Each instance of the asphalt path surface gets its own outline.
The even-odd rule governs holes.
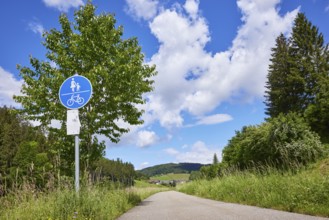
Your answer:
[[[263,220],[319,220],[324,219],[329,220],[329,218],[324,218],[286,212],[243,205],[220,202],[188,195],[174,191],[169,191],[167,192],[162,192],[154,195],[141,202],[140,204],[118,218],[118,220],[195,220]]]

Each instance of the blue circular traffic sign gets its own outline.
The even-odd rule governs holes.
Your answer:
[[[92,86],[90,82],[86,77],[78,75],[74,75],[66,79],[62,84],[59,90],[59,98],[63,106],[64,106],[69,109],[78,109],[82,107],[87,104],[91,97],[92,93]]]

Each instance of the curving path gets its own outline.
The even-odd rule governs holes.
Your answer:
[[[261,208],[250,206],[220,202],[188,195],[174,191],[164,192],[158,193],[146,199],[140,204],[118,218],[118,220],[318,220],[325,219],[329,220],[329,218],[324,218],[298,214]]]

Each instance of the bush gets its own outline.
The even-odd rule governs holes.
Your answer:
[[[324,149],[321,143],[320,138],[316,133],[311,131],[311,129],[308,125],[304,120],[304,119],[293,113],[290,113],[286,115],[279,115],[278,117],[271,120],[271,127],[269,135],[269,146],[272,150],[273,157],[272,160],[275,159],[279,162],[277,163],[287,166],[292,163],[305,164],[312,162],[319,158],[324,153]]]
[[[194,177],[195,178],[194,180],[201,179],[203,178],[210,179],[223,176],[223,173],[226,168],[227,164],[223,163],[216,163],[218,164],[214,164],[207,166],[202,166],[200,170],[198,176]],[[193,180],[193,179],[190,178],[190,180]]]
[[[231,166],[237,166],[243,169],[253,166],[266,165],[272,165],[283,168],[292,168],[296,165],[304,165],[315,160],[323,155],[324,151],[324,147],[321,143],[320,138],[316,133],[312,131],[303,118],[294,113],[290,113],[286,115],[281,114],[277,117],[270,120],[258,126],[251,126],[245,127],[240,131],[236,132],[236,136],[231,139],[223,151],[223,161],[227,163]]]

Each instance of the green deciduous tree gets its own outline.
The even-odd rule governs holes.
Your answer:
[[[223,171],[227,168],[227,164],[225,163],[218,163],[216,164],[209,165],[203,166],[199,169],[201,170],[193,174],[195,176],[193,176],[188,179],[192,180],[201,179],[199,178],[211,179],[221,177],[223,176]],[[192,175],[192,173],[190,174]]]
[[[305,164],[314,161],[323,155],[324,150],[319,137],[315,132],[312,132],[309,126],[302,117],[299,116],[295,113],[290,113],[286,114],[280,114],[278,117],[272,118],[268,121],[258,126],[251,126],[245,127],[240,131],[230,140],[228,145],[223,149],[223,162],[227,163],[230,166],[236,166],[243,169],[251,166],[264,165],[273,165],[282,168],[291,168],[296,164]]]
[[[191,181],[196,180],[198,180],[202,178],[201,172],[199,171],[192,171],[189,177],[190,182]]]
[[[33,176],[36,167],[35,161],[36,163],[36,157],[38,153],[38,143],[34,141],[30,141],[32,142],[24,142],[20,145],[14,158],[13,165],[12,169],[14,173],[13,175],[15,175],[16,169],[20,169],[19,170],[20,175],[29,176],[29,177]]]
[[[109,14],[96,15],[94,7],[90,2],[74,13],[74,21],[70,22],[67,16],[63,14],[59,19],[61,30],[54,29],[44,33],[45,40],[43,44],[47,51],[46,56],[49,61],[44,61],[31,57],[30,61],[32,68],[19,66],[20,74],[25,81],[21,91],[23,95],[13,98],[23,106],[22,112],[27,119],[39,121],[43,127],[49,126],[52,120],[60,120],[62,129],[50,129],[60,141],[66,141],[57,147],[66,148],[72,148],[73,137],[66,137],[66,109],[59,103],[58,90],[65,79],[77,73],[88,78],[93,86],[93,96],[89,103],[78,111],[82,126],[80,135],[82,152],[82,157],[91,162],[102,155],[104,144],[97,144],[94,135],[104,135],[114,142],[118,142],[121,134],[129,130],[120,126],[120,120],[133,125],[144,123],[141,119],[142,111],[135,106],[144,103],[143,94],[152,90],[152,82],[151,77],[156,74],[155,67],[151,67],[143,63],[144,59],[141,49],[136,38],[123,39],[123,30],[122,26],[116,27],[116,21],[113,15]]]
[[[314,161],[322,156],[324,149],[320,139],[319,135],[312,131],[310,127],[302,117],[295,113],[290,113],[286,115],[282,114],[275,118],[272,118],[270,122],[270,127],[268,139],[269,146],[272,150],[271,149],[272,160],[276,160],[280,164],[284,166],[289,167],[291,162],[292,163],[306,164]]]
[[[235,136],[230,140],[228,145],[223,149],[223,162],[227,163],[230,166],[236,166],[240,168],[245,168],[252,165],[257,164],[264,164],[268,161],[272,159],[268,142],[269,123],[264,123],[258,126],[245,126],[241,131],[237,131]]]

